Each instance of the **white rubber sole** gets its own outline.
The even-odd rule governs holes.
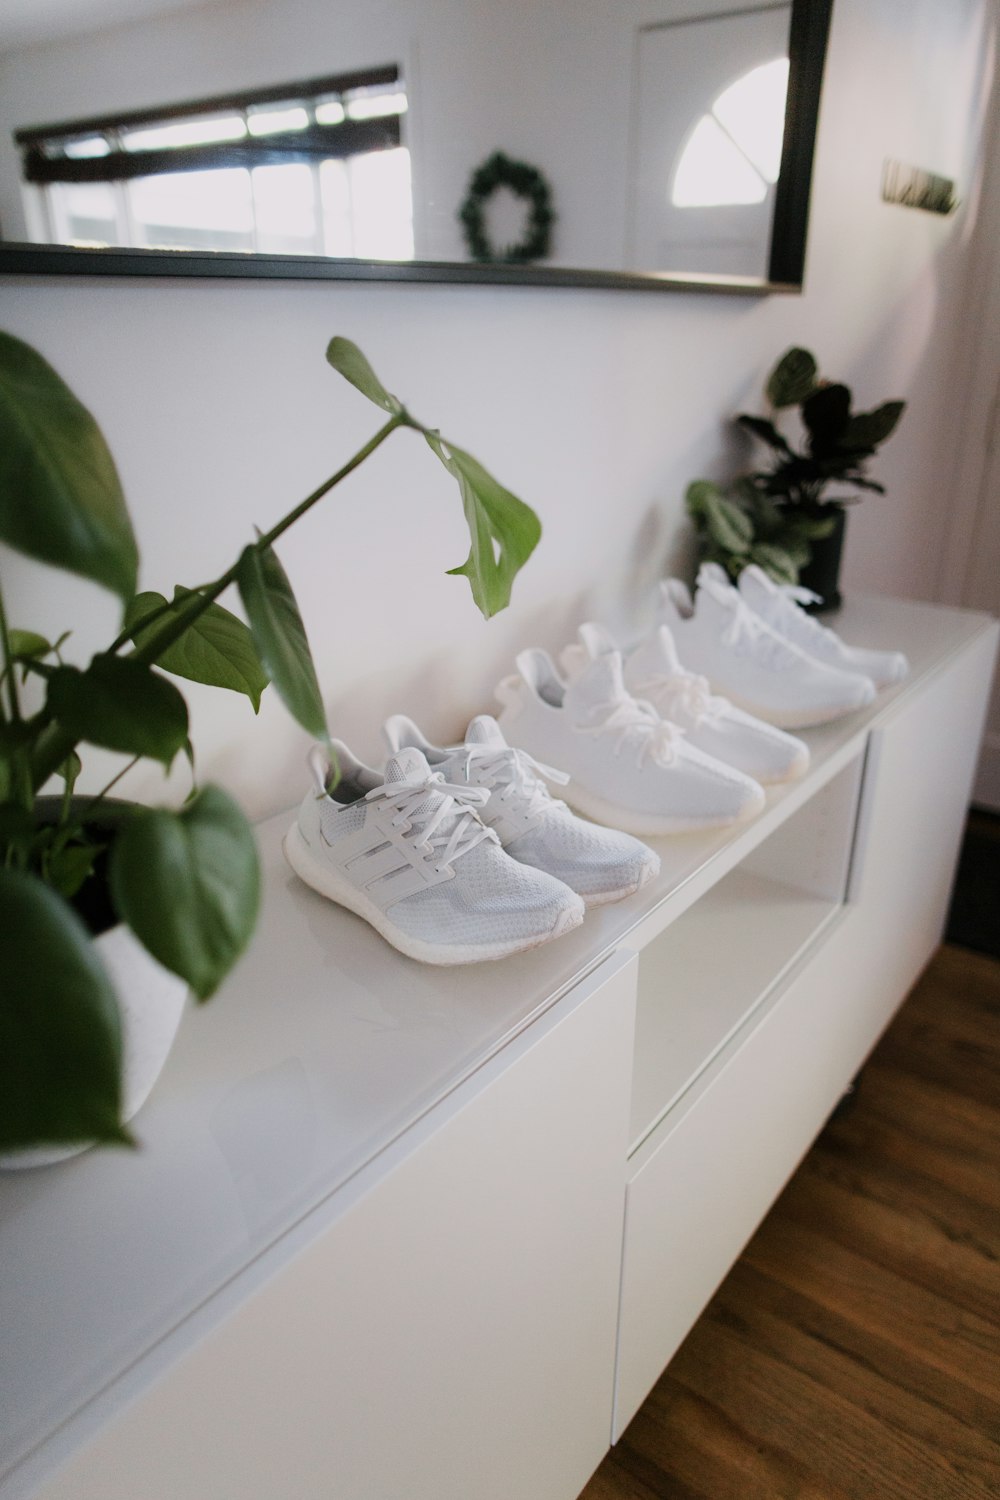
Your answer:
[[[734,826],[750,821],[761,812],[765,804],[763,793],[758,801],[749,805],[741,814],[711,818],[681,818],[638,812],[606,801],[571,780],[560,792],[564,800],[593,821],[638,836],[655,836],[704,831]]]
[[[616,902],[628,898],[649,883],[659,872],[659,862],[644,865],[639,879],[627,886],[604,892],[591,893],[587,894],[579,893],[585,904],[588,908]]]
[[[563,935],[582,924],[585,909],[581,899],[579,906],[567,906],[558,916],[552,928],[529,938],[514,940],[506,944],[461,945],[433,944],[414,938],[400,929],[382,909],[338,872],[318,860],[303,837],[297,824],[293,824],[284,838],[282,848],[287,862],[297,876],[318,893],[351,911],[365,920],[387,941],[401,953],[420,962],[442,966],[491,961],[534,948]]]
[[[806,772],[810,764],[810,755],[798,757],[783,773],[769,773],[758,769],[751,770],[741,766],[734,768],[741,770],[763,786],[772,786],[785,784],[800,779]]]
[[[835,707],[820,710],[804,715],[802,709],[775,710],[742,698],[727,688],[724,694],[733,705],[775,727],[790,731],[804,730],[825,724],[861,711],[871,706],[875,696],[866,703],[851,708]]]

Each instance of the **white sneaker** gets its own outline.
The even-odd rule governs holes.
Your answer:
[[[307,794],[282,846],[289,864],[304,881],[325,896],[363,917],[402,953],[429,964],[458,964],[499,958],[536,946],[579,926],[585,913],[582,899],[553,877],[523,865],[503,852],[496,834],[476,816],[489,794],[477,787],[451,785],[429,767],[419,749],[407,749],[389,759],[383,775],[358,762],[344,745],[334,743],[342,778],[331,793],[324,791],[330,769],[318,751],[309,756],[315,784]]]
[[[750,608],[780,634],[813,658],[829,665],[860,673],[870,678],[878,689],[901,682],[909,670],[907,658],[899,651],[881,651],[849,646],[833,631],[808,614],[800,605],[817,600],[817,596],[806,589],[778,585],[755,564],[742,569],[737,585],[740,593]]]
[[[631,698],[625,690],[619,653],[600,655],[570,684],[563,683],[546,652],[531,649],[517,656],[517,673],[501,681],[496,693],[504,706],[499,722],[508,739],[569,772],[565,795],[569,803],[594,820],[636,834],[656,835],[732,825],[755,816],[764,805],[764,792],[756,782],[688,745],[680,731],[660,718],[651,706]]]
[[[777,784],[802,776],[810,762],[810,751],[803,741],[734,707],[725,697],[712,695],[707,679],[681,667],[670,630],[661,624],[624,659],[624,684],[633,697],[651,703],[661,717],[678,726],[684,733],[687,743],[764,784]],[[560,659],[564,674],[571,680],[586,662],[615,647],[605,628],[588,623],[579,628],[579,643],[565,648]]]
[[[865,707],[875,699],[875,688],[869,677],[818,662],[780,635],[754,612],[715,564],[701,567],[694,603],[684,583],[674,578],[658,585],[656,624],[667,625],[688,668],[706,677],[715,689],[752,715],[784,728],[797,729],[824,723]]]
[[[484,823],[494,830],[506,852],[522,863],[547,872],[579,894],[588,906],[609,903],[631,895],[659,872],[660,858],[640,841],[623,832],[596,826],[575,816],[564,803],[553,799],[539,773],[557,784],[565,784],[569,777],[534,760],[526,751],[509,746],[495,718],[482,714],[470,722],[463,744],[447,748],[432,746],[410,720],[399,714],[388,720],[382,731],[393,754],[410,745],[419,748],[431,766],[442,773],[449,782],[479,786],[487,790],[489,799],[479,814]]]

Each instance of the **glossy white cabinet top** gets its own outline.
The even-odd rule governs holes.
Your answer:
[[[266,887],[262,917],[250,951],[220,995],[198,1013],[188,1012],[165,1072],[133,1125],[143,1145],[139,1153],[93,1152],[58,1166],[0,1177],[0,1497],[28,1494],[49,1453],[58,1456],[126,1389],[137,1389],[195,1336],[214,1309],[230,1306],[310,1228],[302,1222],[322,1204],[332,1214],[351,1192],[332,1198],[357,1172],[381,1172],[387,1147],[613,948],[645,942],[737,863],[858,750],[868,726],[991,623],[982,616],[884,600],[859,600],[848,603],[835,623],[849,641],[907,650],[914,669],[908,682],[882,696],[870,712],[808,735],[815,761],[803,782],[771,793],[761,818],[739,832],[655,840],[664,864],[659,880],[634,898],[590,913],[581,929],[545,948],[491,965],[438,970],[401,957],[362,922],[300,885],[281,859],[280,840],[291,814],[270,820],[259,829]]]

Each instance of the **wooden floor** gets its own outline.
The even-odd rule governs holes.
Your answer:
[[[988,1500],[1000,1498],[1000,962],[955,946],[943,948],[875,1051],[853,1100],[827,1127],[581,1500]]]

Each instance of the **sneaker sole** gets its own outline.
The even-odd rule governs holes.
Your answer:
[[[804,717],[802,709],[775,710],[742,698],[727,687],[725,695],[735,706],[777,728],[794,731],[812,728],[849,716],[871,706],[874,698],[865,703],[849,707],[841,706],[815,710]]]
[[[587,907],[609,904],[625,899],[634,894],[650,882],[659,872],[659,865],[648,864],[643,867],[642,872],[637,880],[627,886],[608,891],[592,893],[578,893]]]
[[[561,912],[552,928],[545,932],[505,944],[460,945],[432,944],[408,935],[392,922],[384,911],[336,871],[321,863],[311,851],[297,824],[293,824],[285,836],[282,846],[285,859],[296,875],[319,894],[351,911],[369,923],[383,938],[404,955],[421,962],[442,966],[495,960],[534,948],[563,935],[581,925],[584,917],[584,907],[568,907]]]
[[[562,797],[577,810],[594,821],[634,835],[654,836],[704,831],[735,826],[750,821],[759,814],[765,804],[764,797],[737,814],[706,818],[679,818],[635,811],[610,803],[570,781],[561,791]]]

